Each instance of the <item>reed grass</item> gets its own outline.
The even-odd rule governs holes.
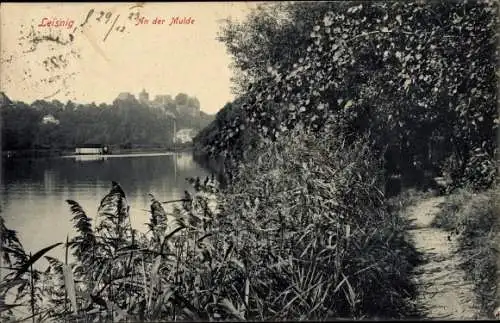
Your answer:
[[[109,193],[100,201],[95,224],[78,202],[67,200],[77,236],[67,242],[75,259],[72,264],[46,256],[49,266],[36,282],[32,298],[35,315],[42,313],[55,321],[89,322],[99,320],[126,321],[227,320],[322,320],[348,317],[352,319],[402,318],[415,317],[418,311],[412,301],[416,292],[409,279],[417,254],[412,245],[404,239],[407,226],[398,210],[391,210],[381,190],[384,186],[381,163],[365,140],[358,140],[347,146],[341,137],[326,133],[320,140],[302,129],[297,129],[290,135],[270,144],[254,155],[239,169],[231,185],[222,190],[214,177],[193,181],[196,194],[186,193],[182,200],[161,202],[151,195],[150,220],[146,234],[131,227],[125,192],[114,181]],[[21,271],[30,260],[10,230],[2,237],[2,250],[13,264],[6,283],[0,284],[0,295],[14,291],[28,279],[29,271]],[[21,297],[17,302],[30,301],[30,297]],[[11,310],[3,305],[2,316]],[[166,208],[165,204],[174,205],[172,210]]]
[[[416,254],[412,248],[403,238],[406,225],[398,215],[388,212],[381,190],[383,179],[380,172],[380,161],[373,157],[367,145],[361,141],[349,147],[343,145],[343,141],[331,135],[325,135],[322,141],[311,135],[304,135],[304,131],[298,130],[257,155],[244,166],[224,197],[228,210],[227,232],[233,232],[233,239],[240,243],[239,258],[258,275],[253,277],[255,296],[254,313],[264,319],[289,319],[295,317],[303,319],[322,319],[340,317],[362,318],[384,317],[389,318],[411,316],[413,310],[407,301],[415,291],[407,279]]]

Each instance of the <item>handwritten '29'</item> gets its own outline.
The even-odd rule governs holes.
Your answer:
[[[117,25],[118,19],[120,18],[120,14],[116,15],[109,11],[105,12],[106,11],[101,11],[97,13],[94,8],[93,8],[88,11],[85,21],[79,26],[82,27],[88,23],[90,19],[94,18],[98,23],[104,24],[108,24],[114,16],[114,19],[110,27],[106,33],[104,37],[103,41],[106,41],[110,33],[114,30],[122,33],[125,31],[126,27],[123,22]],[[140,13],[138,11],[129,13],[128,18],[131,21],[136,20],[140,17]]]

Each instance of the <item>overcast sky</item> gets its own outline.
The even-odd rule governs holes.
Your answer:
[[[1,4],[1,42],[0,87],[12,100],[20,100],[30,103],[34,100],[39,99],[82,102],[111,103],[120,92],[130,92],[136,96],[144,87],[152,99],[157,94],[169,94],[173,96],[180,92],[197,97],[201,104],[201,109],[208,113],[215,113],[227,102],[232,100],[230,60],[224,45],[215,39],[219,30],[220,20],[229,16],[241,21],[256,3],[240,2],[191,2],[187,3],[145,3],[142,8],[130,9],[134,3],[89,3]],[[128,19],[138,9],[142,17],[149,19],[149,24],[135,25],[136,21]],[[191,18],[194,24],[170,25],[172,17]],[[73,21],[73,25],[45,26],[48,20]],[[165,19],[164,24],[151,24],[155,18]],[[80,27],[88,15],[88,23]],[[96,20],[102,12],[103,16],[100,22]],[[113,26],[105,41],[104,37]]]

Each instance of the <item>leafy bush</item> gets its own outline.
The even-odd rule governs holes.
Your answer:
[[[498,125],[497,104],[496,50],[497,38],[497,2],[486,1],[425,2],[420,1],[390,2],[326,2],[275,4],[260,7],[242,23],[228,22],[220,37],[233,57],[241,99],[238,105],[244,118],[235,119],[226,124],[218,138],[230,139],[207,143],[208,149],[231,154],[235,137],[246,135],[234,132],[242,124],[266,138],[273,139],[285,135],[301,121],[310,129],[319,130],[330,120],[343,129],[344,134],[369,135],[381,151],[387,146],[394,147],[393,159],[397,161],[390,172],[401,172],[403,176],[419,175],[425,170],[439,171],[447,158],[452,160],[450,172],[455,186],[472,185],[479,189],[490,186],[496,174],[495,159],[496,145],[495,132]]]
[[[195,154],[199,157],[207,158],[228,157],[232,158],[243,159],[246,151],[256,144],[258,137],[253,129],[247,127],[244,111],[242,111],[240,107],[242,99],[240,98],[231,103],[228,103],[217,113],[213,122],[199,132],[193,140],[195,150]],[[222,149],[229,145],[232,147],[229,157]]]

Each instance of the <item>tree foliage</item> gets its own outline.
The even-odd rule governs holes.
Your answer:
[[[76,146],[88,144],[103,144],[121,146],[164,147],[171,144],[175,117],[176,129],[189,128],[200,130],[212,120],[211,116],[202,112],[198,118],[183,112],[183,108],[171,103],[159,108],[147,107],[134,100],[115,100],[111,105],[105,104],[76,104],[71,101],[64,104],[56,100],[50,102],[42,100],[36,100],[30,105],[20,102],[14,102],[1,107],[2,133],[2,149],[6,150],[29,149],[72,149]],[[199,101],[195,98],[191,98],[187,105],[200,107]],[[46,120],[49,116],[53,118]]]
[[[494,157],[496,149],[495,133],[498,122],[496,107],[496,77],[497,5],[495,1],[465,2],[343,2],[279,4],[261,7],[243,23],[228,22],[220,37],[233,57],[236,75],[240,83],[242,101],[238,107],[247,119],[227,123],[227,132],[220,136],[227,138],[243,123],[252,127],[263,138],[273,140],[285,134],[298,123],[304,123],[308,128],[319,130],[329,121],[353,138],[368,133],[374,145],[380,152],[390,148],[391,158],[396,161],[389,173],[413,173],[427,169],[440,173],[444,169],[457,184],[469,183],[479,188],[491,185],[495,175]],[[223,147],[210,142],[208,150],[231,151],[231,140]]]

